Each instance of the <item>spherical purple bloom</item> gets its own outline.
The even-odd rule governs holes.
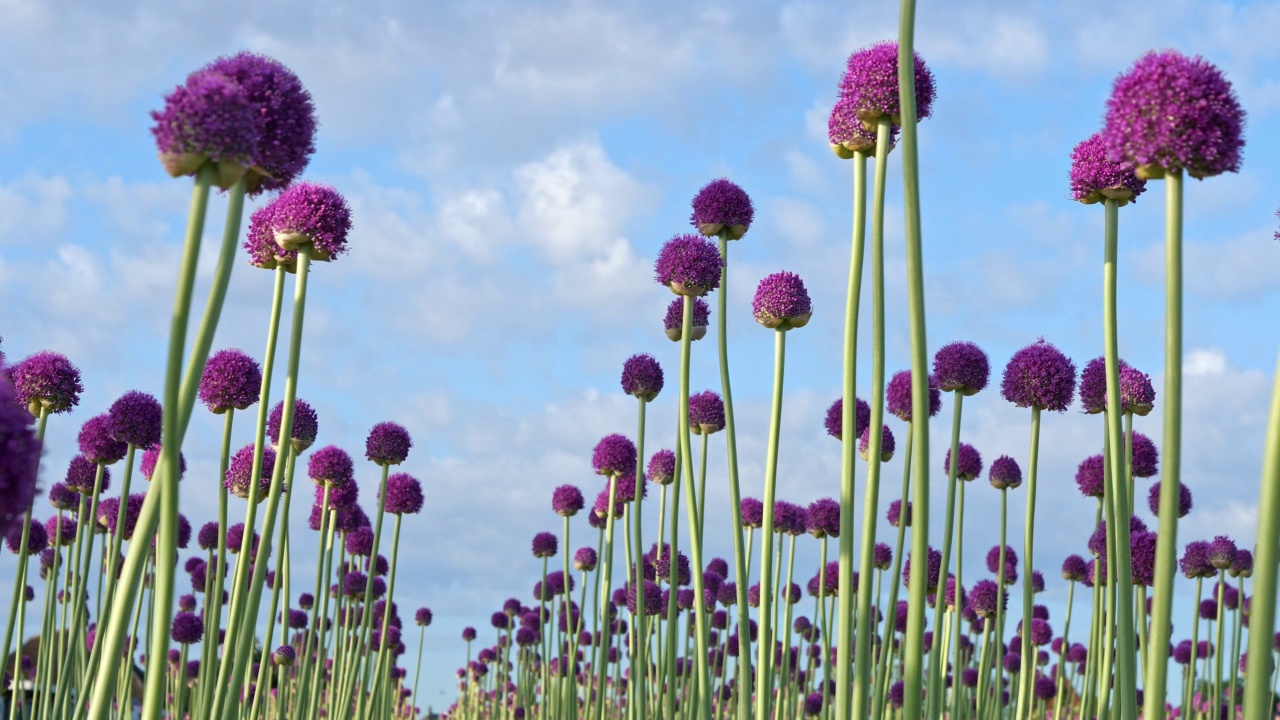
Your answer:
[[[754,208],[748,194],[734,183],[724,178],[720,178],[710,182],[699,191],[692,202],[691,224],[704,236],[715,236],[723,230],[728,230],[728,239],[739,240],[750,227],[754,214]]]
[[[578,549],[575,553],[573,559],[573,565],[576,570],[588,572],[592,571],[596,568],[598,561],[597,553],[593,548],[584,546]]]
[[[1192,654],[1193,646],[1190,640],[1182,640],[1174,649],[1173,657],[1176,663],[1184,665],[1190,663]]]
[[[49,536],[43,524],[33,519],[26,534],[28,557],[38,556],[49,544]],[[14,555],[20,552],[23,535],[23,524],[14,522],[5,534],[5,544]]]
[[[878,569],[883,570],[888,569],[892,561],[892,551],[888,544],[884,543],[876,543],[873,549],[873,565]]]
[[[1042,675],[1037,675],[1034,681],[1033,690],[1033,695],[1036,699],[1043,700],[1049,700],[1054,698],[1057,693],[1057,684],[1053,677]]]
[[[655,264],[655,279],[658,284],[666,286],[678,295],[695,297],[702,296],[719,287],[721,272],[725,264],[715,243],[693,234],[681,234],[673,237],[662,246]]]
[[[249,499],[251,491],[250,487],[255,446],[251,443],[238,450],[231,458],[223,485],[233,494],[244,499]],[[265,500],[269,491],[276,458],[276,451],[269,446],[263,448],[261,470],[258,480],[257,503]]]
[[[819,692],[809,693],[805,698],[804,703],[804,713],[808,716],[817,716],[822,712],[823,704],[823,695]]]
[[[672,573],[671,550],[670,545],[664,545],[659,555],[655,544],[648,553],[649,561],[654,565],[656,577],[665,580],[672,585]],[[683,553],[677,552],[675,560],[675,577],[674,584],[678,586],[684,586],[689,584],[691,580],[691,570],[687,556]]]
[[[906,505],[905,519],[903,516],[901,500],[895,500],[890,503],[887,512],[886,519],[892,527],[897,528],[903,523],[910,528],[912,521],[912,504],[909,500]]]
[[[270,203],[271,211],[259,232],[266,231],[271,233],[270,239],[277,252],[281,250],[296,260],[297,247],[311,243],[313,260],[328,261],[346,252],[347,237],[351,228],[351,211],[344,197],[330,186],[307,182],[300,182],[286,189]],[[251,239],[255,246],[261,246],[261,239],[256,242]]]
[[[92,463],[81,455],[76,455],[71,459],[65,478],[65,483],[67,487],[83,495],[91,495],[94,490],[98,466]],[[104,492],[110,488],[110,471],[103,466],[101,484],[98,492]],[[34,459],[32,471],[34,472]]]
[[[626,504],[618,498],[616,485],[613,490],[614,500],[612,512],[609,507],[610,493],[610,489],[607,484],[597,496],[593,506],[593,511],[588,515],[606,519],[611,515],[615,519],[621,518],[625,512]],[[605,527],[605,524],[601,524],[600,527]]]
[[[614,494],[615,492],[615,500],[620,503],[628,503],[636,499],[637,493],[637,486],[636,477],[631,473],[616,476]],[[647,496],[647,486],[642,480],[638,488],[641,500]]]
[[[1013,489],[1019,487],[1022,482],[1022,474],[1019,466],[1015,460],[1008,456],[1001,456],[992,463],[989,472],[989,480],[992,486],[998,489]]]
[[[1157,533],[1151,532],[1138,532],[1130,535],[1131,568],[1133,585],[1153,586],[1156,555]]]
[[[147,448],[143,453],[140,465],[140,470],[143,476],[149,481],[154,475],[160,456],[162,449],[162,445],[158,443]],[[183,479],[187,466],[184,453],[179,452],[179,480]]]
[[[934,593],[937,589],[940,577],[941,561],[941,552],[929,546],[927,556],[926,579],[926,593]],[[904,561],[902,576],[904,587],[909,587],[909,582],[912,556],[909,552]]]
[[[66,546],[72,544],[75,538],[76,527],[74,518],[64,516],[60,513],[48,519],[44,526],[49,544],[53,546]]]
[[[329,445],[318,450],[309,457],[308,464],[308,475],[318,487],[338,488],[350,484],[354,484],[354,467],[352,459],[348,453],[335,445]]]
[[[1192,495],[1190,489],[1179,481],[1179,491],[1178,514],[1179,518],[1185,517],[1193,507]],[[1153,515],[1159,517],[1159,502],[1161,495],[1162,482],[1157,481],[1150,486],[1148,494],[1148,506]]]
[[[637,451],[634,443],[624,435],[615,433],[602,438],[593,449],[592,464],[594,471],[598,474],[609,476],[623,475],[633,473],[636,467],[637,459]]]
[[[807,324],[812,314],[812,306],[809,295],[799,275],[787,271],[783,271],[766,276],[759,282],[752,304],[754,318],[763,326],[781,331],[802,327]]]
[[[428,608],[424,607],[420,607],[415,612],[415,623],[421,627],[426,627],[431,624],[433,617],[432,611]]]
[[[166,96],[163,110],[149,113],[155,125],[151,128],[162,164],[171,177],[192,175],[209,160],[216,164],[219,173],[215,185],[226,188],[233,184],[253,165],[258,154],[262,131],[258,105],[243,86],[227,75],[205,68],[190,74],[183,83]]]
[[[843,159],[851,159],[855,152],[861,152],[873,157],[876,151],[877,129],[873,126],[870,130],[857,115],[857,107],[853,99],[841,94],[833,107],[828,120],[828,139],[834,154]],[[896,125],[891,125],[887,145],[889,151],[894,147],[900,128]]]
[[[553,492],[551,503],[553,511],[558,515],[565,517],[572,517],[582,510],[585,504],[585,500],[580,489],[573,485],[568,484],[557,487]]]
[[[893,456],[894,451],[896,446],[893,434],[888,426],[884,425],[882,429],[880,458],[881,462],[889,462]],[[870,433],[871,429],[868,425],[860,435],[858,449],[860,456],[866,461],[870,462]]]
[[[688,406],[690,429],[695,435],[712,434],[724,428],[725,421],[725,410],[723,401],[719,395],[713,391],[707,390],[690,396]]]
[[[189,612],[180,612],[175,615],[172,623],[171,634],[174,641],[180,644],[186,645],[198,643],[202,638],[204,630],[203,620],[199,615]]]
[[[671,341],[678,341],[682,340],[683,308],[684,298],[676,298],[668,305],[664,320],[664,332]],[[701,339],[705,336],[709,322],[710,307],[701,297],[694,297],[693,302],[691,324],[691,341],[696,341]]]
[[[1105,357],[1098,357],[1089,361],[1080,373],[1079,384],[1079,392],[1080,400],[1083,410],[1087,414],[1096,414],[1105,411],[1107,406],[1106,374]],[[1120,358],[1119,367],[1127,367],[1127,363]]]
[[[345,533],[345,548],[348,555],[359,557],[367,557],[371,555],[373,551],[374,532],[372,528],[366,527],[361,527]]]
[[[290,437],[291,444],[296,454],[300,453],[312,446],[318,434],[318,416],[316,412],[305,400],[295,398]],[[269,415],[266,430],[266,436],[269,441],[278,448],[281,429],[282,430],[284,405],[282,400],[275,405]]]
[[[741,500],[740,505],[741,520],[744,527],[755,528],[761,527],[763,522],[763,504],[759,499],[748,497]]]
[[[837,398],[828,409],[825,418],[824,423],[827,433],[838,440],[842,440],[843,414],[843,398]],[[870,424],[870,408],[868,403],[860,398],[856,398],[854,421],[855,436],[860,437],[864,429]]]
[[[646,472],[648,481],[663,485],[669,484],[674,480],[675,468],[675,456],[673,450],[663,449],[654,453],[650,458]]]
[[[106,499],[99,504],[98,523],[106,527],[108,532],[114,536],[119,528],[123,539],[128,540],[132,538],[146,493],[136,493],[130,494],[124,502],[117,498],[108,498],[115,503],[108,503]],[[121,505],[124,508],[123,518],[119,517]],[[118,523],[121,518],[125,524],[120,529]]]
[[[652,401],[662,391],[664,384],[664,375],[661,367],[656,359],[647,354],[637,354],[630,357],[624,362],[621,379],[621,383],[624,393],[634,396],[644,401]]]
[[[272,661],[277,666],[292,666],[296,660],[296,651],[291,645],[280,645],[272,652]]]
[[[261,369],[257,361],[239,349],[219,350],[208,358],[198,389],[198,397],[214,414],[222,414],[231,409],[242,410],[246,409],[258,400],[262,378]]]
[[[1074,363],[1053,345],[1042,339],[1015,352],[1005,369],[1001,387],[1002,397],[1020,407],[1029,407],[1064,412],[1070,404],[1075,391],[1076,372]]]
[[[983,467],[983,463],[980,453],[973,446],[966,443],[958,443],[958,462],[956,468],[956,477],[961,480],[970,481],[980,476]],[[944,469],[947,473],[951,473],[951,452],[948,448],[944,458]]]
[[[1189,58],[1174,50],[1149,52],[1137,60],[1132,68],[1115,80],[1109,99],[1102,136],[1110,159],[1135,163],[1139,176],[1151,178],[1162,177],[1164,171],[1186,170],[1192,177],[1201,178],[1239,170],[1244,141],[1242,134],[1245,113],[1240,107],[1230,84],[1218,68],[1199,57]]]
[[[57,482],[52,485],[49,492],[48,499],[50,503],[55,509],[62,510],[67,510],[75,508],[78,504],[78,499],[75,492],[63,482]]]
[[[840,503],[832,498],[823,498],[813,502],[807,509],[805,524],[808,532],[817,538],[829,537],[839,537],[840,531]]]
[[[1155,392],[1149,375],[1129,366],[1120,368],[1119,375],[1120,396],[1122,412],[1132,413],[1141,416],[1146,416],[1154,407]]]
[[[1105,471],[1103,455],[1099,454],[1087,457],[1078,467],[1075,477],[1076,484],[1084,496],[1102,498],[1105,494]]]
[[[650,616],[657,615],[666,608],[661,605],[662,595],[660,586],[656,583],[645,579],[642,584],[643,590],[643,598],[638,598],[635,583],[628,583],[626,589],[626,604],[628,609],[633,615],[637,613],[640,602],[643,602],[644,614]]]
[[[363,600],[366,588],[368,585],[368,578],[364,573],[357,571],[352,571],[345,574],[342,583],[342,594],[351,599]]]
[[[78,405],[80,395],[83,391],[79,370],[63,355],[49,351],[40,351],[9,367],[8,372],[17,404],[28,409],[32,416],[38,416],[42,407],[50,414],[59,414],[67,412]]]
[[[371,429],[366,441],[366,458],[381,466],[397,465],[404,461],[413,445],[409,432],[403,426],[393,422],[380,422]]]
[[[1096,133],[1075,146],[1071,153],[1070,186],[1073,199],[1086,204],[1093,204],[1108,199],[1116,200],[1121,207],[1133,200],[1145,190],[1146,181],[1138,177],[1131,162],[1113,160],[1109,158],[1101,133]]]
[[[1203,541],[1193,541],[1186,546],[1183,557],[1179,561],[1180,567],[1184,575],[1191,579],[1212,577],[1216,574],[1216,570],[1210,560],[1210,543]]]
[[[1000,561],[1000,545],[994,545],[988,552],[986,556],[986,565],[989,571],[993,573],[997,573],[997,568]],[[1018,558],[1017,554],[1013,548],[1005,544],[1004,551],[1004,562],[1007,564],[1012,564],[1016,565]]]
[[[903,370],[894,374],[887,386],[886,395],[888,412],[906,422],[910,422],[912,418],[913,401],[912,380],[912,374],[910,370]],[[940,410],[941,404],[940,391],[931,376],[928,383],[929,387],[929,417],[935,417]]]
[[[795,504],[785,501],[777,500],[774,504],[774,532],[781,534],[799,535],[805,533],[805,509]]]
[[[1251,577],[1253,569],[1253,556],[1251,551],[1243,549],[1238,549],[1235,561],[1228,572],[1234,577]]]
[[[215,521],[211,521],[203,524],[197,535],[197,543],[200,548],[204,550],[212,550],[217,549],[220,530],[219,524]]]
[[[91,418],[83,424],[78,435],[78,443],[81,454],[91,463],[99,463],[107,465],[117,462],[127,454],[128,446],[124,441],[118,440],[111,433],[112,422],[109,414],[104,413]]]
[[[932,378],[942,392],[956,391],[970,397],[985,388],[988,383],[990,371],[988,355],[974,343],[966,341],[956,341],[948,344],[939,349],[934,357]]]
[[[1065,580],[1072,581],[1082,581],[1085,577],[1087,570],[1085,560],[1079,555],[1072,554],[1065,559],[1062,566],[1062,576]]]
[[[850,55],[840,85],[840,96],[849,100],[857,116],[867,127],[874,127],[879,118],[887,116],[893,125],[901,125],[901,112],[898,75],[898,44],[894,41],[884,41],[856,51]],[[914,53],[914,78],[916,113],[917,119],[924,119],[930,116],[935,89],[933,76],[919,54]]]
[[[558,546],[558,540],[554,534],[547,532],[540,532],[535,535],[532,541],[532,550],[534,558],[548,558],[553,557],[557,554]]]
[[[420,482],[414,477],[407,473],[396,473],[389,476],[387,480],[384,507],[385,512],[393,515],[416,514],[422,510],[424,499]]]
[[[977,616],[981,618],[993,617],[996,613],[998,604],[1002,609],[1007,607],[1008,594],[1006,590],[1002,593],[996,582],[984,579],[975,583],[969,595],[970,607]]]
[[[1153,441],[1143,433],[1133,432],[1131,470],[1134,477],[1143,478],[1153,477],[1157,474],[1159,453]]]
[[[1208,562],[1215,570],[1225,570],[1230,568],[1233,564],[1238,551],[1234,542],[1226,536],[1218,535],[1209,543],[1208,554]]]
[[[138,448],[146,448],[159,443],[161,438],[162,408],[154,396],[140,391],[130,391],[115,401],[109,411],[111,433],[114,438]]]

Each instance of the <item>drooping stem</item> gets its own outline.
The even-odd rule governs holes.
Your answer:
[[[774,380],[766,461],[761,540],[761,591],[760,596],[756,680],[755,720],[766,720],[771,717],[770,704],[772,695],[773,629],[770,624],[772,599],[766,589],[768,579],[772,577],[774,521],[774,511],[785,357],[786,330],[775,330],[775,357]]]

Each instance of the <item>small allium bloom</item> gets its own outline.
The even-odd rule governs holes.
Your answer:
[[[1042,339],[1015,352],[1005,369],[1001,387],[1002,397],[1020,407],[1029,407],[1064,412],[1070,404],[1075,392],[1076,372],[1074,363],[1053,345]]]
[[[1146,180],[1137,177],[1133,163],[1109,159],[1101,133],[1096,133],[1075,146],[1071,153],[1070,186],[1073,199],[1086,204],[1093,204],[1108,199],[1116,200],[1118,205],[1122,206],[1133,200],[1145,190]]]
[[[1022,482],[1022,474],[1019,466],[1015,460],[1008,456],[1001,456],[993,462],[989,471],[989,480],[992,486],[998,489],[1011,489],[1019,487]]]
[[[203,635],[204,627],[202,618],[197,614],[189,612],[179,612],[174,617],[171,629],[171,635],[175,643],[186,645],[199,643]]]
[[[592,571],[597,567],[598,559],[596,551],[592,548],[584,546],[578,549],[575,553],[573,560],[574,568],[580,571]]]
[[[84,423],[78,435],[78,443],[81,455],[91,463],[108,465],[117,462],[125,456],[128,450],[127,443],[116,439],[111,432],[112,421],[109,414],[105,413],[93,417]]]
[[[558,546],[558,540],[554,534],[547,532],[540,532],[535,535],[531,543],[533,556],[536,558],[548,558],[553,557],[557,554]]]
[[[386,485],[386,494],[384,508],[385,512],[393,515],[416,514],[421,511],[424,503],[424,498],[420,482],[414,477],[407,473],[395,473],[388,477]]]
[[[163,110],[150,112],[155,125],[151,129],[161,161],[170,176],[192,175],[207,162],[214,162],[218,171],[217,185],[226,189],[235,183],[254,162],[258,152],[263,126],[258,117],[258,107],[245,88],[226,75],[204,68],[189,75],[184,84],[177,87],[166,97]]]
[[[1109,158],[1135,163],[1140,176],[1151,178],[1162,177],[1165,171],[1185,170],[1191,177],[1201,178],[1239,170],[1244,141],[1242,134],[1245,116],[1229,83],[1218,68],[1199,57],[1189,58],[1174,50],[1149,52],[1137,60],[1133,67],[1115,80],[1107,105],[1103,138]]]
[[[727,230],[729,239],[737,240],[741,238],[749,228],[754,215],[754,208],[748,195],[741,187],[723,177],[712,181],[703,187],[692,200],[691,224],[704,236],[716,236],[723,230]]]
[[[55,509],[62,510],[72,509],[78,505],[78,499],[74,491],[64,483],[58,482],[52,485],[49,492],[48,497],[49,502]],[[3,398],[0,398],[0,403],[3,403]],[[4,391],[0,389],[0,395]]]
[[[880,458],[881,462],[889,462],[893,455],[896,446],[893,434],[888,426],[884,425],[882,428],[881,447]],[[871,427],[866,427],[860,435],[858,449],[860,455],[865,461],[870,461],[870,433]]]
[[[70,462],[65,478],[65,483],[68,488],[83,495],[93,494],[96,480],[97,466],[90,462],[83,455],[75,455]],[[105,492],[110,486],[110,472],[104,467],[99,492]],[[31,472],[35,472],[35,462],[33,458]]]
[[[661,249],[655,264],[655,279],[658,284],[666,286],[678,295],[694,297],[702,296],[719,287],[721,273],[724,266],[724,261],[714,243],[694,234],[684,234],[675,236],[666,242]]]
[[[782,331],[802,327],[808,323],[812,315],[812,305],[807,291],[801,278],[794,273],[783,271],[769,275],[762,279],[758,285],[752,304],[753,315],[758,322],[765,327]]]
[[[806,531],[806,514],[804,508],[793,503],[777,500],[774,504],[774,532],[779,534],[800,535]]]
[[[669,339],[677,342],[682,339],[683,307],[684,298],[676,298],[668,306],[664,319],[664,332]],[[705,300],[695,296],[693,300],[691,323],[691,341],[701,340],[705,336],[709,322],[710,309]]]
[[[272,660],[275,665],[280,666],[292,666],[296,660],[296,652],[292,646],[288,645],[280,645],[272,652]]]
[[[1217,573],[1210,559],[1210,543],[1203,541],[1193,541],[1186,546],[1183,557],[1179,560],[1180,568],[1185,576],[1190,579],[1214,577]]]
[[[878,569],[883,570],[888,569],[892,562],[892,549],[885,543],[876,543],[873,549],[873,565]]]
[[[875,127],[878,118],[887,116],[892,124],[901,126],[901,112],[898,76],[898,44],[893,41],[884,41],[856,51],[849,58],[840,85],[841,97],[849,99],[857,116],[868,127]],[[919,120],[929,117],[935,93],[933,76],[918,53],[914,54],[914,74],[916,115]]]
[[[295,399],[290,435],[290,441],[295,453],[302,453],[313,444],[318,434],[318,416],[315,410],[305,400]],[[283,421],[284,404],[282,400],[276,404],[269,415],[266,430],[267,439],[278,448]]]
[[[308,477],[319,487],[337,488],[354,482],[354,465],[349,453],[334,445],[329,445],[313,453],[308,461]]]
[[[1132,446],[1131,470],[1134,477],[1141,478],[1154,477],[1158,471],[1158,450],[1152,440],[1142,433],[1134,432]]]
[[[621,379],[621,385],[624,393],[634,396],[646,402],[654,400],[664,387],[664,375],[662,369],[657,360],[647,354],[635,354],[624,362]]]
[[[1122,367],[1119,372],[1120,395],[1122,412],[1127,412],[1142,416],[1146,416],[1154,408],[1155,391],[1149,376],[1133,367]]]
[[[142,456],[140,464],[140,470],[143,476],[149,481],[153,477],[160,458],[163,447],[158,443],[146,449]],[[179,452],[179,481],[184,477],[187,466],[184,453]]]
[[[1105,471],[1103,455],[1099,454],[1088,457],[1079,464],[1075,477],[1076,483],[1082,494],[1087,497],[1103,497],[1105,493]]]
[[[585,507],[585,500],[580,489],[573,485],[567,484],[557,487],[553,492],[551,504],[554,513],[563,517],[572,517]]]
[[[763,504],[759,499],[748,497],[742,499],[740,503],[740,510],[742,523],[744,527],[757,528],[761,527],[763,522]]]
[[[675,456],[673,450],[663,449],[654,453],[651,457],[647,467],[646,474],[649,481],[662,485],[670,484],[674,480],[675,468]]]
[[[1179,490],[1178,513],[1179,518],[1185,517],[1189,513],[1193,506],[1191,490],[1179,481]],[[1158,481],[1153,483],[1149,489],[1148,496],[1148,506],[1153,515],[1159,517],[1159,509],[1162,483]]]
[[[912,523],[912,502],[907,502],[905,514],[902,512],[902,500],[895,500],[890,503],[887,511],[886,518],[889,523],[892,527],[897,528],[902,524],[909,528]]]
[[[347,237],[352,226],[350,209],[342,195],[329,186],[302,181],[286,189],[270,203],[253,214],[250,232],[245,244],[256,265],[266,267],[271,259],[288,265],[296,263],[297,249],[304,245],[311,244],[313,260],[328,261],[346,252]]]
[[[1087,571],[1087,567],[1084,560],[1081,556],[1073,554],[1068,556],[1064,561],[1062,567],[1062,577],[1068,581],[1082,581],[1085,577]]]
[[[807,509],[805,523],[807,531],[816,538],[831,537],[839,537],[840,531],[840,503],[832,498],[823,498],[813,502]]]
[[[719,395],[713,391],[707,390],[690,396],[688,409],[690,429],[695,435],[712,434],[721,430],[725,424],[725,409],[723,401]]]
[[[1107,404],[1105,357],[1098,357],[1089,361],[1081,372],[1079,380],[1079,395],[1082,408],[1086,414],[1097,414],[1106,410]],[[1121,358],[1118,362],[1120,369],[1129,365]]]
[[[983,462],[980,454],[972,445],[961,442],[958,446],[958,460],[955,472],[958,480],[970,481],[979,477],[983,468]],[[944,458],[944,471],[949,474],[952,470],[950,449],[948,449]]]
[[[46,530],[44,525],[37,520],[33,519],[26,534],[28,557],[39,556],[49,545],[49,534]],[[20,552],[23,538],[22,523],[14,522],[4,537],[6,545],[12,553],[16,554]]]
[[[198,389],[198,397],[214,414],[221,414],[231,409],[245,410],[258,400],[262,376],[258,362],[241,350],[232,348],[218,351],[208,358]]]
[[[828,434],[838,440],[842,440],[843,416],[843,398],[837,398],[828,409],[824,421],[824,426]],[[860,437],[864,429],[870,424],[870,408],[868,403],[860,398],[856,398],[854,421],[855,436]]]
[[[381,466],[397,465],[404,461],[413,445],[409,432],[403,426],[393,422],[380,422],[371,429],[366,441],[366,458]]]
[[[230,492],[238,497],[245,499],[250,498],[250,485],[253,468],[254,444],[250,443],[239,450],[231,458],[225,478],[224,485]],[[261,471],[258,478],[257,502],[261,502],[267,498],[276,459],[276,451],[269,446],[263,448]]]
[[[1157,534],[1153,532],[1139,532],[1130,535],[1131,568],[1133,584],[1150,587],[1154,581],[1154,572],[1156,557]]]
[[[995,616],[998,604],[1002,609],[1007,607],[1008,591],[1001,593],[996,582],[984,579],[975,583],[969,595],[970,607],[979,618],[986,618]]]
[[[34,416],[38,416],[42,407],[52,414],[66,413],[77,406],[83,389],[79,370],[63,355],[49,351],[39,351],[7,369],[18,405],[25,407]]]
[[[909,369],[895,373],[888,384],[886,391],[887,411],[905,422],[910,422],[912,418],[913,401],[912,380],[912,373]],[[941,404],[940,390],[931,376],[928,380],[929,392],[929,417],[935,417],[940,410]]]
[[[660,586],[652,581],[644,580],[642,585],[643,589],[642,597],[639,597],[634,583],[628,583],[626,589],[626,604],[628,609],[632,614],[636,614],[641,602],[643,602],[644,615],[655,616],[666,609],[662,602],[662,592]]]
[[[111,422],[111,433],[114,438],[139,448],[146,448],[161,441],[162,410],[160,404],[154,396],[140,391],[130,391],[115,401],[108,412]]]
[[[934,593],[938,585],[942,558],[941,552],[930,546],[927,553],[926,582],[926,593]],[[912,556],[908,553],[903,565],[902,576],[904,587],[909,587],[909,580],[911,572]]]
[[[966,341],[956,341],[948,344],[939,349],[935,355],[933,363],[933,379],[941,391],[946,392],[956,391],[970,397],[985,388],[988,383],[990,371],[988,356],[977,344]]]
[[[428,608],[422,607],[415,610],[415,623],[421,627],[426,627],[431,624],[433,617],[432,611]]]
[[[597,444],[593,450],[592,465],[596,473],[607,476],[625,475],[635,471],[637,460],[637,451],[633,442],[625,436],[615,433],[604,437]]]
[[[1226,536],[1218,535],[1209,543],[1208,556],[1209,563],[1217,570],[1225,570],[1230,568],[1233,564],[1238,551],[1234,542]]]

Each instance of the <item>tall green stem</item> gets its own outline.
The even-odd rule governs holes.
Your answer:
[[[701,537],[702,517],[694,497],[693,468],[689,426],[689,377],[692,327],[693,297],[685,296],[683,300],[683,310],[681,348],[679,417],[678,432],[684,470],[688,520],[690,529],[692,572],[695,599],[693,613],[696,630],[696,647],[700,661],[696,663],[698,689],[697,716],[700,720],[708,720],[710,713],[711,693],[708,663],[706,662],[707,622],[702,569]],[[672,590],[674,595],[676,584],[673,577]],[[643,589],[637,588],[637,594],[641,593]]]
[[[633,648],[636,666],[632,669],[629,692],[633,697],[636,707],[636,717],[640,720],[646,720],[647,714],[648,634],[648,614],[645,604],[643,565],[642,555],[644,551],[642,540],[642,501],[644,478],[646,409],[647,401],[639,398],[637,438],[637,464],[635,476],[634,521],[634,541],[637,558],[629,570],[636,595],[636,612],[632,623],[636,626],[636,642]],[[573,638],[576,647],[576,632]]]
[[[768,579],[772,577],[775,491],[776,487],[778,448],[780,432],[785,355],[786,330],[775,330],[775,361],[774,380],[767,451],[766,457],[761,546],[761,591],[760,596],[756,680],[755,720],[766,720],[771,717],[769,706],[772,696],[773,629],[770,624],[772,599],[766,589]]]
[[[1026,513],[1024,531],[1023,570],[1023,604],[1021,641],[1018,701],[1018,717],[1025,717],[1030,713],[1032,700],[1031,691],[1037,654],[1032,645],[1031,621],[1033,617],[1034,593],[1032,586],[1034,529],[1041,408],[1033,406],[1031,424],[1031,442],[1026,487]]]
[[[1270,651],[1276,619],[1277,573],[1280,568],[1280,360],[1278,360],[1265,444],[1262,476],[1258,502],[1258,523],[1254,570],[1254,593],[1250,605],[1249,640],[1247,647],[1258,649],[1248,653],[1244,687],[1244,720],[1259,720],[1272,717],[1274,698],[1264,679],[1270,678],[1275,670],[1274,653]],[[1164,516],[1176,514],[1176,504],[1172,512],[1166,510],[1166,501],[1177,494],[1176,485],[1171,492],[1166,484],[1161,487],[1161,524],[1163,533]],[[1155,602],[1159,608],[1160,597],[1157,593]]]
[[[935,630],[933,634],[929,660],[930,676],[928,687],[935,689],[942,688],[942,665],[946,655],[940,652],[943,636],[941,619],[946,611],[945,588],[950,566],[951,548],[954,524],[956,491],[959,460],[959,443],[963,398],[963,394],[957,390],[954,394],[955,401],[948,468],[948,485],[943,538],[938,593],[944,601],[935,603],[934,624]],[[929,717],[935,720],[940,717],[944,702],[944,692],[936,691],[928,693],[929,707]]]

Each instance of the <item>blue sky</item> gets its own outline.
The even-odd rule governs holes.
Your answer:
[[[321,125],[308,178],[337,186],[354,206],[351,254],[314,272],[299,392],[320,411],[321,441],[358,451],[369,427],[385,418],[407,424],[418,443],[404,468],[424,480],[428,509],[406,525],[398,593],[402,612],[432,606],[423,701],[447,705],[464,625],[482,626],[507,596],[528,600],[538,569],[527,549],[533,533],[559,527],[548,505],[553,487],[573,482],[593,496],[602,482],[590,473],[590,449],[604,433],[634,433],[634,405],[617,386],[622,360],[639,351],[659,357],[672,384],[651,410],[648,449],[672,446],[677,348],[659,325],[670,293],[652,282],[652,261],[663,240],[688,229],[689,201],[702,183],[726,175],[752,194],[757,223],[733,251],[729,319],[745,494],[760,494],[773,338],[750,319],[749,300],[758,278],[783,268],[802,274],[814,299],[814,322],[790,337],[778,497],[804,503],[838,493],[838,446],[821,432],[822,412],[837,393],[850,216],[850,167],[827,150],[824,124],[847,53],[896,33],[896,8],[815,2],[677,3],[283,3],[197,5],[0,1],[0,302],[5,351],[12,361],[45,347],[66,353],[83,371],[87,390],[77,413],[50,422],[44,484],[62,476],[80,424],[130,388],[156,393],[189,181],[167,179],[155,158],[147,114],[186,73],[219,55],[246,49],[272,54],[295,70],[314,96]],[[1280,203],[1280,84],[1273,75],[1280,4],[1184,1],[1096,14],[1047,3],[922,3],[916,45],[938,80],[934,116],[920,124],[929,343],[971,339],[988,350],[996,374],[1016,349],[1044,335],[1082,365],[1101,352],[1101,209],[1070,202],[1066,178],[1071,147],[1098,129],[1111,80],[1145,50],[1172,47],[1217,63],[1231,79],[1248,116],[1242,173],[1187,184],[1185,480],[1196,496],[1179,543],[1225,532],[1251,546],[1262,429],[1277,344],[1276,206]],[[1121,213],[1121,353],[1163,387],[1163,185],[1157,184]],[[1093,511],[1071,482],[1077,462],[1098,450],[1099,422],[1073,411],[1044,423],[1037,563],[1052,578],[1066,553],[1081,552]],[[1006,452],[1025,463],[1029,415],[1000,400],[994,387],[967,402],[964,435],[989,461]],[[236,346],[261,357],[271,274],[239,263],[215,347]],[[200,525],[214,510],[219,422],[198,413],[188,444],[182,509]],[[889,164],[889,371],[907,363],[898,164]],[[722,444],[713,441],[708,557],[730,553]],[[693,387],[718,388],[712,344],[695,345]],[[996,493],[976,484],[969,492],[971,519],[996,513]],[[969,567],[996,540],[974,522]],[[310,572],[312,537],[299,533],[298,571]],[[817,562],[816,542],[799,549],[806,578]],[[1159,440],[1161,395],[1154,413],[1138,425]],[[216,198],[208,233],[220,232],[223,202]],[[376,474],[369,464],[359,474],[370,499]],[[887,469],[887,494],[898,486],[899,460]],[[1059,608],[1065,595],[1055,586],[1043,599]],[[859,391],[866,394],[870,366],[863,356]]]

